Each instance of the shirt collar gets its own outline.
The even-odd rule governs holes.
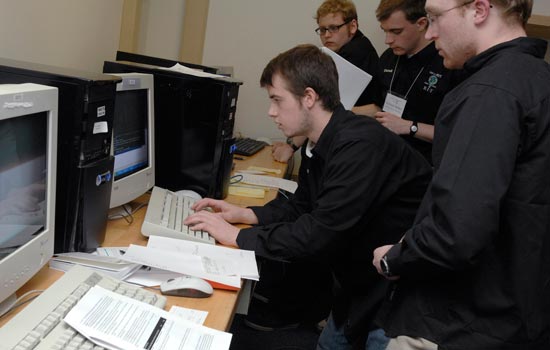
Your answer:
[[[329,150],[330,145],[338,130],[338,124],[340,124],[341,118],[338,117],[345,113],[345,108],[341,104],[337,107],[336,107],[328,123],[322,132],[320,136],[318,141],[311,150],[311,154],[326,159],[327,154]],[[308,147],[309,145],[309,139],[308,141]],[[306,155],[307,153],[307,147],[306,149]]]
[[[541,39],[533,38],[521,37],[494,46],[466,61],[464,65],[464,70],[470,74],[474,73],[480,69],[486,64],[503,51],[507,51],[509,53],[514,52],[528,54],[543,59],[545,55],[547,46],[547,42]]]

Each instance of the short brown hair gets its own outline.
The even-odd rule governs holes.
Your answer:
[[[533,0],[492,0],[492,4],[499,7],[503,9],[503,13],[507,16],[515,19],[525,27],[529,18],[530,18],[532,11],[533,4]]]
[[[338,13],[342,13],[344,21],[347,22],[353,20],[353,19],[358,20],[356,8],[353,2],[348,0],[326,0],[321,4],[317,10],[316,18],[314,17],[317,21],[321,18],[329,14]]]
[[[383,21],[387,19],[395,12],[400,10],[403,11],[407,20],[412,23],[416,22],[418,19],[426,16],[425,5],[425,0],[381,0],[376,11],[376,16],[378,21]]]
[[[304,96],[306,88],[310,87],[318,94],[325,110],[333,112],[340,103],[339,87],[338,82],[338,73],[334,62],[331,57],[324,53],[315,45],[307,44],[303,44],[295,47],[280,54],[271,60],[264,69],[260,81],[260,87],[273,86],[273,78],[275,74],[279,74],[286,82],[288,90],[294,95],[298,97]]]

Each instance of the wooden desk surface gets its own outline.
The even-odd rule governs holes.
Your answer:
[[[204,325],[218,330],[229,331],[238,300],[241,292],[215,289],[212,297],[201,299],[167,296],[167,305],[165,309],[169,310],[172,305],[176,305],[210,312],[209,313]],[[129,224],[123,219],[109,221],[107,225],[106,238],[101,246],[108,247],[115,247],[126,246],[130,244],[147,245],[147,239],[141,233],[141,227],[146,211],[146,206],[135,213],[133,223]],[[273,161],[270,146],[251,157],[246,157],[242,160],[235,160],[235,171],[247,169],[251,165],[281,170],[281,177],[286,170],[287,165]],[[30,290],[45,289],[62,276],[62,272],[51,269],[46,265],[41,271],[22,287],[18,290],[17,295],[21,295]],[[229,195],[225,200],[238,205],[245,206],[262,205],[275,198],[277,193],[274,188],[266,192],[266,198],[258,199]],[[0,320],[0,327],[10,320],[17,313],[27,305],[23,305]],[[148,201],[148,193],[137,199],[132,203],[135,208],[139,203]]]

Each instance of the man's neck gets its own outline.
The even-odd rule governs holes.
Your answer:
[[[311,112],[314,117],[312,121],[312,127],[308,135],[306,135],[308,139],[314,143],[317,143],[323,131],[328,124],[334,112],[327,111],[323,109],[319,106],[317,106]]]
[[[501,25],[503,26],[497,26],[488,31],[483,32],[480,40],[479,40],[476,54],[483,52],[490,48],[495,46],[521,37],[525,37],[526,35],[524,28],[519,25],[513,26]]]

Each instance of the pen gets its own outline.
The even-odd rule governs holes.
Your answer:
[[[244,158],[240,157],[236,157],[235,155],[234,159],[239,160],[244,160]]]

